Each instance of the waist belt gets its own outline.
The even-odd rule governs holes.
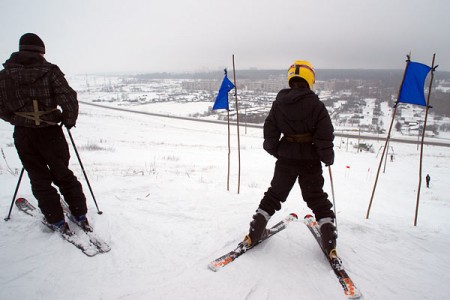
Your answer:
[[[287,141],[295,143],[311,143],[313,140],[311,133],[304,133],[306,134],[301,134],[287,135],[283,136],[285,137]]]
[[[43,121],[40,117],[47,114],[51,113],[57,110],[57,108],[47,111],[39,111],[38,102],[37,100],[33,100],[33,112],[15,112],[16,115],[23,117],[27,119],[33,120],[37,126],[41,124],[41,122],[44,122],[51,125],[58,125],[56,124],[58,123],[44,120]]]

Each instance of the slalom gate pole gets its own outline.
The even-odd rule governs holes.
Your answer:
[[[16,198],[21,181],[23,176],[24,170],[23,166],[19,176],[18,182],[16,186],[16,187],[11,203],[8,215],[4,220],[6,221],[10,220],[10,218],[12,210],[13,205]]]
[[[99,210],[99,208],[95,197],[89,181],[83,165],[80,157],[74,142],[74,140],[69,129],[67,128],[66,128],[72,144],[77,157],[83,173],[88,186],[93,199],[97,209],[98,214],[100,214],[100,216],[103,212]]]
[[[336,233],[338,233],[337,213],[336,210],[335,196],[334,189],[333,179],[332,175],[331,166],[328,166],[329,173],[331,186],[332,196],[333,205],[335,217]]]
[[[237,88],[236,77],[235,64],[234,53],[232,56],[233,70],[233,74],[235,89],[235,98],[236,108],[235,106],[236,112],[236,117],[237,133],[238,153],[238,188],[237,193],[240,194],[241,165],[240,145],[240,137],[239,120],[238,101]]]
[[[419,173],[419,180],[417,194],[415,213],[414,222],[414,226],[417,226],[417,222],[419,209],[420,195],[421,189],[423,161],[423,148],[426,128],[428,113],[430,108],[431,108],[430,104],[430,100],[432,88],[432,85],[434,77],[434,73],[437,66],[435,66],[435,58],[436,54],[434,54],[432,59],[431,76],[428,92],[426,107],[425,117],[424,121],[424,125],[422,133],[422,137],[420,146],[420,150]]]
[[[230,187],[230,157],[231,153],[230,140],[230,114],[228,109],[227,111],[227,115],[228,139],[228,164],[227,181],[227,191],[229,191]]]
[[[384,157],[385,156],[388,145],[390,138],[391,133],[397,110],[397,108],[399,104],[398,100],[400,97],[400,92],[402,88],[410,60],[410,55],[407,55],[406,65],[403,76],[402,81],[400,85],[396,103],[395,103],[390,126],[387,135],[385,143],[380,160],[378,167],[374,185],[373,188],[366,215],[366,219],[370,218],[369,217],[370,212],[375,193],[380,172]]]

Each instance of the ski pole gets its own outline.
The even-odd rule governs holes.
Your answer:
[[[74,140],[69,129],[67,128],[66,128],[72,144],[77,157],[83,173],[88,186],[93,199],[97,209],[99,215],[100,213],[100,216],[103,212],[99,210],[99,208],[95,197],[89,181],[80,157],[74,142]]]
[[[18,182],[16,186],[16,187],[12,200],[9,211],[8,216],[3,220],[7,221],[11,219],[10,218],[12,210],[13,205],[18,192],[18,191],[21,181],[24,171],[24,170],[23,166],[19,176]]]
[[[332,195],[333,205],[335,215],[336,233],[338,233],[338,229],[337,216],[335,200],[334,187],[332,175],[331,166],[328,166],[329,173],[331,186]]]

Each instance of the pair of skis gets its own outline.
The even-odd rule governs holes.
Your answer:
[[[65,214],[70,221],[71,219],[71,232],[59,233],[63,239],[67,241],[79,249],[86,255],[90,257],[103,253],[107,253],[111,250],[110,246],[93,232],[92,228],[82,228],[74,219],[66,202],[62,200],[61,203]],[[19,210],[32,217],[40,220],[46,226],[53,230],[52,226],[43,219],[40,218],[38,211],[29,201],[24,198],[18,198],[15,203]]]
[[[331,255],[328,255],[322,247],[319,224],[312,215],[306,215],[304,220],[306,225],[313,235],[318,243],[322,251],[325,255],[333,271],[337,277],[343,289],[345,296],[349,299],[361,299],[361,293],[356,287],[342,265],[342,260],[337,256],[336,251],[332,251]],[[216,271],[227,265],[249,250],[253,248],[252,246],[248,246],[244,240],[233,250],[209,263],[208,266],[211,270]],[[291,213],[283,220],[276,224],[268,230],[268,235],[263,238],[263,241],[267,239],[286,228],[289,223],[298,219],[297,214]]]

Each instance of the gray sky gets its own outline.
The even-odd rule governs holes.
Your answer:
[[[0,37],[0,61],[4,62],[14,52],[18,50],[18,40],[23,33],[34,32],[44,40],[47,60],[60,66],[65,74],[79,74],[101,72],[183,72],[217,70],[225,67],[232,68],[232,54],[235,55],[236,69],[256,68],[261,69],[287,69],[294,60],[301,59],[308,60],[317,68],[387,68],[404,69],[406,53],[412,52],[412,60],[431,65],[432,55],[436,52],[436,63],[442,71],[450,71],[450,0],[213,0],[0,0]]]

